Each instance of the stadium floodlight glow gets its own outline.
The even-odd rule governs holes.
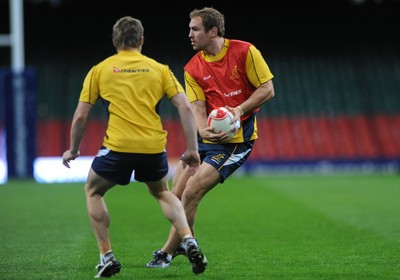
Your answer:
[[[33,169],[33,175],[35,180],[40,183],[63,183],[86,182],[87,176],[91,166],[94,156],[79,156],[76,160],[70,161],[70,168],[65,167],[62,162],[62,157],[38,157],[34,160]],[[171,180],[175,171],[178,160],[169,160],[169,171],[168,175]],[[134,171],[131,177],[131,182],[134,182]],[[0,167],[0,173],[1,171],[1,165]]]
[[[7,182],[8,178],[7,155],[6,142],[5,136],[6,137],[5,133],[1,128],[0,130],[0,184],[4,184]]]
[[[65,167],[62,162],[62,157],[39,157],[35,159],[34,164],[34,178],[37,182],[42,183],[54,183],[77,182],[85,182],[93,159],[93,157],[88,157],[82,156],[75,160],[70,162],[70,168]]]
[[[65,167],[62,162],[62,157],[39,157],[35,159],[34,164],[34,178],[37,182],[42,183],[65,183],[82,182],[86,182],[87,176],[94,158],[93,156],[79,156],[76,160],[70,161],[70,168]],[[132,182],[133,178],[134,173],[133,172],[131,179]]]
[[[0,160],[0,184],[5,184],[7,181],[7,169],[6,162],[1,159]]]

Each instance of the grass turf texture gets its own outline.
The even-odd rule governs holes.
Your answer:
[[[198,209],[197,228],[196,234],[209,262],[208,268],[203,275],[194,275],[186,258],[179,255],[168,269],[151,269],[144,267],[152,256],[152,252],[162,246],[167,236],[169,225],[161,213],[160,207],[147,191],[145,185],[133,182],[128,186],[114,188],[105,196],[111,216],[111,234],[113,249],[122,266],[121,272],[112,279],[116,279],[216,279],[400,279],[400,176],[365,176],[232,177],[209,193]],[[99,260],[96,243],[87,218],[83,184],[39,184],[32,181],[12,181],[0,187],[0,279],[92,279],[95,274],[95,266]]]

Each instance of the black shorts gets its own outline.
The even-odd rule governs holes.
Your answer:
[[[155,154],[148,154],[130,153],[116,152],[104,147],[102,147],[94,159],[91,166],[94,171],[100,176],[110,181],[120,185],[127,185],[133,179],[140,182],[157,181],[163,178],[168,172],[168,164],[166,152]],[[132,177],[133,172],[134,172],[134,176]]]
[[[202,162],[206,162],[214,167],[221,175],[221,179],[220,183],[222,183],[242,165],[243,165],[249,156],[252,150],[254,145],[254,141],[250,141],[243,143],[230,143],[221,145],[217,144],[199,143],[199,152]]]

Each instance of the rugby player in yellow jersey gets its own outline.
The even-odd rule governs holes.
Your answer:
[[[262,105],[272,98],[275,94],[272,80],[273,76],[267,64],[258,49],[250,43],[242,41],[224,38],[225,29],[224,16],[214,8],[206,7],[199,10],[195,9],[190,13],[189,36],[193,49],[197,52],[184,68],[186,92],[195,114],[198,132],[199,151],[202,162],[198,171],[193,177],[184,168],[184,161],[180,161],[174,174],[172,191],[180,198],[185,209],[189,224],[193,232],[197,207],[206,194],[218,184],[222,183],[246,161],[252,151],[254,142],[258,138],[257,133],[256,113]],[[227,107],[235,116],[235,121],[240,119],[241,127],[229,142],[227,133],[214,133],[211,127],[207,127],[207,117],[211,110],[223,106]],[[163,247],[153,253],[153,259],[146,265],[150,267],[168,267],[172,258],[185,252],[179,234],[172,226],[167,240]],[[207,261],[204,257],[203,265],[207,265]]]
[[[144,37],[144,29],[140,20],[130,17],[123,17],[117,21],[113,27],[112,38],[117,53],[105,59],[91,69],[85,78],[77,107],[73,117],[70,134],[70,147],[63,155],[63,164],[69,168],[70,162],[79,156],[79,149],[88,121],[89,112],[99,99],[106,108],[109,119],[102,146],[92,163],[85,187],[88,214],[97,242],[100,255],[100,263],[96,266],[97,272],[94,278],[109,277],[119,272],[121,267],[112,250],[109,232],[110,217],[103,197],[107,191],[116,185],[128,185],[134,170],[134,179],[147,185],[151,194],[157,199],[165,216],[176,230],[185,246],[185,250],[195,274],[204,272],[203,254],[193,236],[180,200],[168,188],[168,163],[165,149],[167,133],[163,128],[157,109],[162,98],[166,96],[178,110],[188,149],[182,160],[188,173],[194,175],[200,164],[194,115],[183,88],[167,65],[163,65],[141,53]]]

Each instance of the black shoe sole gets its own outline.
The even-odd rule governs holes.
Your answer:
[[[189,249],[188,252],[188,257],[191,264],[193,273],[198,274],[202,273],[205,271],[207,264],[208,263],[204,262],[204,256],[200,249],[195,248],[193,249]]]

